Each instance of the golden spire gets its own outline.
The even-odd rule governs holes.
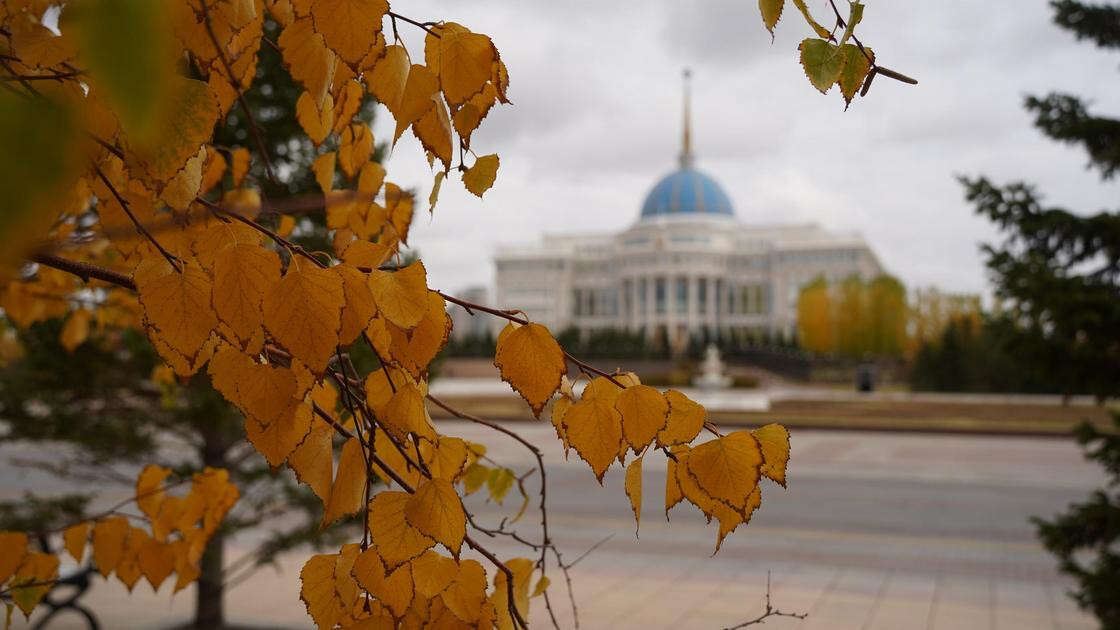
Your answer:
[[[690,69],[686,68],[683,71],[683,126],[682,149],[679,159],[681,169],[690,169],[693,163],[693,158],[691,138],[690,103],[690,83],[691,73]]]

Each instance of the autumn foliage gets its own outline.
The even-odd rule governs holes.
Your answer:
[[[29,147],[0,178],[0,194],[9,207],[0,227],[6,268],[0,302],[10,322],[22,327],[50,317],[67,317],[61,341],[69,349],[120,328],[141,328],[166,364],[160,378],[188,379],[204,370],[215,388],[244,415],[245,437],[274,470],[286,466],[323,501],[322,527],[357,513],[365,525],[361,538],[330,554],[313,555],[303,565],[301,597],[319,628],[525,627],[531,598],[541,596],[549,610],[549,553],[564,568],[550,538],[542,492],[540,537],[526,549],[532,558],[498,558],[476,539],[461,497],[484,489],[499,502],[516,482],[511,471],[486,464],[484,447],[441,432],[429,415],[428,367],[450,336],[449,302],[510,321],[498,340],[494,364],[538,419],[548,407],[559,441],[588,463],[598,481],[617,461],[636,518],[640,515],[642,462],[655,454],[669,459],[665,510],[686,499],[718,524],[716,548],[760,506],[762,476],[784,485],[790,436],[779,424],[723,435],[706,420],[705,409],[682,393],[643,386],[633,374],[603,372],[565,353],[548,329],[511,311],[467,303],[430,288],[423,262],[400,263],[417,201],[372,158],[376,144],[371,129],[355,115],[370,98],[384,106],[396,123],[390,145],[408,131],[418,139],[435,174],[427,208],[434,211],[440,187],[455,178],[480,198],[495,182],[501,161],[471,141],[492,108],[509,104],[510,75],[492,39],[453,22],[422,22],[391,11],[386,0],[198,0],[56,3],[45,0],[6,0],[0,4],[2,79],[0,134],[7,146]],[[134,501],[148,524],[138,528],[113,510],[50,535],[61,534],[68,553],[81,560],[88,548],[99,571],[131,587],[143,576],[155,590],[173,574],[176,592],[196,578],[201,551],[239,494],[221,469],[180,477],[151,466],[139,474]],[[275,48],[303,92],[295,103],[274,103],[294,115],[317,151],[312,169],[322,194],[299,203],[262,198],[260,181],[278,176],[245,102],[262,45]],[[874,57],[852,34],[863,13],[858,2],[836,35],[818,24],[801,0],[791,0],[817,35],[800,46],[806,74],[821,92],[838,83],[847,103],[874,76]],[[58,575],[58,557],[29,550],[27,532],[0,532],[0,592],[29,614]],[[291,240],[305,213],[321,213],[331,234],[329,251],[309,251]],[[249,121],[247,146],[218,146],[212,138],[233,116]],[[355,343],[373,349],[381,367],[358,374],[347,352]],[[425,30],[423,50],[407,50],[399,36],[400,27]],[[761,1],[764,25],[773,30],[784,2]],[[283,27],[275,42],[261,31],[266,14]],[[567,376],[572,366],[586,382],[580,395]],[[172,488],[190,481],[189,494],[176,496]],[[447,407],[461,418],[487,423]]]

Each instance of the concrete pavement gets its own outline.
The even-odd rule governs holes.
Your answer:
[[[1074,443],[1064,439],[798,430],[793,435],[788,491],[766,481],[762,506],[751,523],[730,535],[719,554],[711,558],[716,532],[691,507],[678,506],[667,524],[662,513],[665,467],[660,456],[647,455],[643,479],[645,501],[638,540],[619,471],[612,471],[600,489],[588,467],[574,456],[566,462],[549,424],[520,422],[508,425],[546,450],[552,535],[569,561],[605,537],[613,536],[571,570],[582,628],[724,628],[758,615],[770,572],[772,602],[783,610],[809,614],[808,619],[771,618],[764,627],[809,630],[961,629],[1088,629],[1096,626],[1062,594],[1070,584],[1056,573],[1053,561],[1036,542],[1028,516],[1052,514],[1102,482],[1100,469],[1083,461]],[[301,553],[274,571],[266,569],[232,591],[226,601],[232,620],[263,627],[311,627],[297,595]],[[143,582],[130,598],[117,582],[97,585],[86,600],[108,627],[158,628],[186,618],[193,602],[189,592],[172,599],[167,588],[154,596]],[[440,430],[490,445],[489,456],[522,472],[532,464],[522,446],[474,424],[443,422]],[[574,626],[561,575],[553,570],[551,594],[561,628]],[[502,507],[483,505],[477,494],[467,500],[482,521],[493,524],[518,508],[514,496]],[[531,507],[517,527],[526,537],[538,537],[539,517]],[[539,597],[533,600],[532,626],[551,627]],[[485,539],[501,555],[531,555],[523,549]],[[2,468],[4,496],[19,494],[9,467]]]

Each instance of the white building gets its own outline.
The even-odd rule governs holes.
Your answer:
[[[580,329],[621,328],[666,340],[675,348],[681,348],[691,336],[791,334],[796,326],[799,288],[820,275],[835,281],[854,275],[867,279],[883,273],[877,257],[858,233],[834,233],[814,224],[786,225],[751,225],[737,220],[731,201],[716,181],[695,168],[691,149],[688,95],[686,91],[682,150],[678,169],[662,177],[645,197],[637,222],[618,234],[545,235],[538,244],[500,247],[496,255],[496,305],[524,310],[532,320],[546,325],[555,333],[572,326]]]

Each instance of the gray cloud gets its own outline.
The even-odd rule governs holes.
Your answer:
[[[635,220],[645,192],[674,165],[680,138],[680,68],[694,68],[694,135],[700,166],[724,184],[743,222],[816,221],[836,229],[863,232],[889,268],[911,286],[937,284],[949,290],[983,291],[988,286],[976,244],[994,238],[994,230],[965,204],[954,174],[986,174],[999,181],[1021,179],[1036,183],[1051,202],[1090,212],[1117,203],[1116,183],[1104,184],[1084,168],[1085,156],[1077,150],[1050,142],[1033,129],[1020,103],[1025,94],[1061,90],[1092,96],[1101,104],[1120,102],[1115,56],[1098,51],[1052,26],[1045,3],[872,3],[860,31],[883,64],[920,78],[917,88],[878,78],[868,98],[857,100],[847,113],[835,91],[823,97],[808,85],[797,62],[797,42],[809,33],[793,14],[784,16],[773,44],[757,18],[755,4],[743,0],[578,2],[431,2],[409,6],[410,16],[452,18],[493,37],[511,73],[511,107],[496,108],[472,141],[476,153],[500,153],[502,164],[496,185],[481,203],[454,181],[445,185],[433,220],[418,215],[411,242],[423,253],[434,285],[454,290],[492,280],[491,252],[498,242],[533,242],[543,231],[619,231]],[[433,176],[408,133],[388,162],[390,178],[426,193]],[[383,138],[390,132],[386,113],[374,129]],[[418,36],[410,33],[409,50],[422,50]],[[823,19],[825,3],[809,2]]]

